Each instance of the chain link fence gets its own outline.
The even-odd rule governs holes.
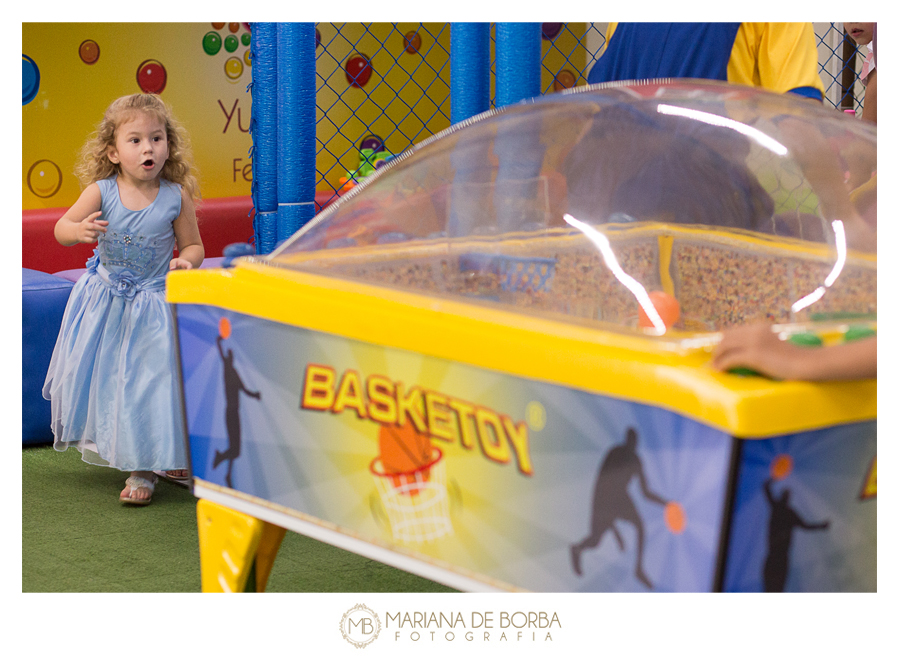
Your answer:
[[[317,195],[321,204],[379,166],[379,162],[450,126],[450,23],[317,23],[316,28],[317,110]],[[541,93],[545,94],[586,84],[587,76],[604,45],[608,23],[542,23]],[[866,53],[844,34],[843,23],[814,23],[826,105],[861,112],[864,89],[857,79]],[[491,96],[493,106],[494,92],[492,63]]]

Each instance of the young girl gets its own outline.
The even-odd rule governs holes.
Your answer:
[[[153,470],[184,470],[187,464],[179,400],[172,317],[164,297],[165,277],[168,270],[197,268],[205,258],[196,218],[194,200],[199,198],[197,181],[192,172],[190,149],[184,129],[176,122],[167,106],[156,95],[134,94],[112,102],[97,130],[84,145],[77,173],[86,187],[80,197],[55,225],[55,237],[62,245],[97,242],[97,249],[87,263],[87,274],[79,279],[71,293],[43,389],[43,396],[51,401],[54,448],[62,451],[75,444],[86,461],[130,472],[119,500],[135,505],[148,505],[157,479]]]

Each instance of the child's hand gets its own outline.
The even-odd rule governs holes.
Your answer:
[[[89,215],[83,220],[77,224],[76,231],[77,242],[90,244],[96,242],[101,234],[107,232],[108,221],[96,219],[103,213],[99,210]]]
[[[189,261],[185,259],[176,257],[171,260],[169,267],[170,270],[183,269],[187,270],[193,268],[193,264]]]
[[[771,325],[764,323],[758,323],[732,328],[724,331],[722,340],[713,352],[712,366],[718,370],[725,371],[738,367],[748,368],[775,379],[790,379],[798,377],[794,368],[800,359],[813,357],[807,349],[782,340],[772,331]]]

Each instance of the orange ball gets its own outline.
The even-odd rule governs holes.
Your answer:
[[[668,330],[676,323],[680,317],[680,306],[677,300],[672,296],[662,291],[652,291],[648,293],[651,302]],[[640,327],[645,328],[653,328],[654,324],[646,313],[643,307],[639,307],[638,312],[638,322]]]
[[[785,454],[778,454],[773,460],[770,465],[770,473],[773,479],[777,481],[782,480],[791,474],[794,466],[792,456]]]
[[[429,462],[432,456],[432,448],[429,435],[419,433],[412,422],[408,422],[402,426],[390,425],[382,425],[379,432],[379,447],[382,466],[385,472],[391,474],[412,472]]]
[[[222,317],[219,322],[218,326],[219,334],[223,339],[227,339],[231,334],[231,326],[230,322],[228,318]]]
[[[666,504],[664,511],[664,520],[666,525],[670,532],[677,535],[682,533],[686,526],[686,514],[683,508],[678,502],[671,501]]]

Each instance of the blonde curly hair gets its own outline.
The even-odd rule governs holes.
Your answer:
[[[160,121],[165,126],[169,153],[160,175],[167,180],[181,185],[196,202],[200,199],[199,184],[194,172],[193,158],[188,133],[176,119],[167,104],[154,94],[133,94],[119,98],[112,102],[105,112],[102,120],[83,146],[75,173],[84,186],[119,173],[119,165],[112,162],[108,156],[108,149],[115,146],[116,132],[119,126],[139,112],[146,112]]]

